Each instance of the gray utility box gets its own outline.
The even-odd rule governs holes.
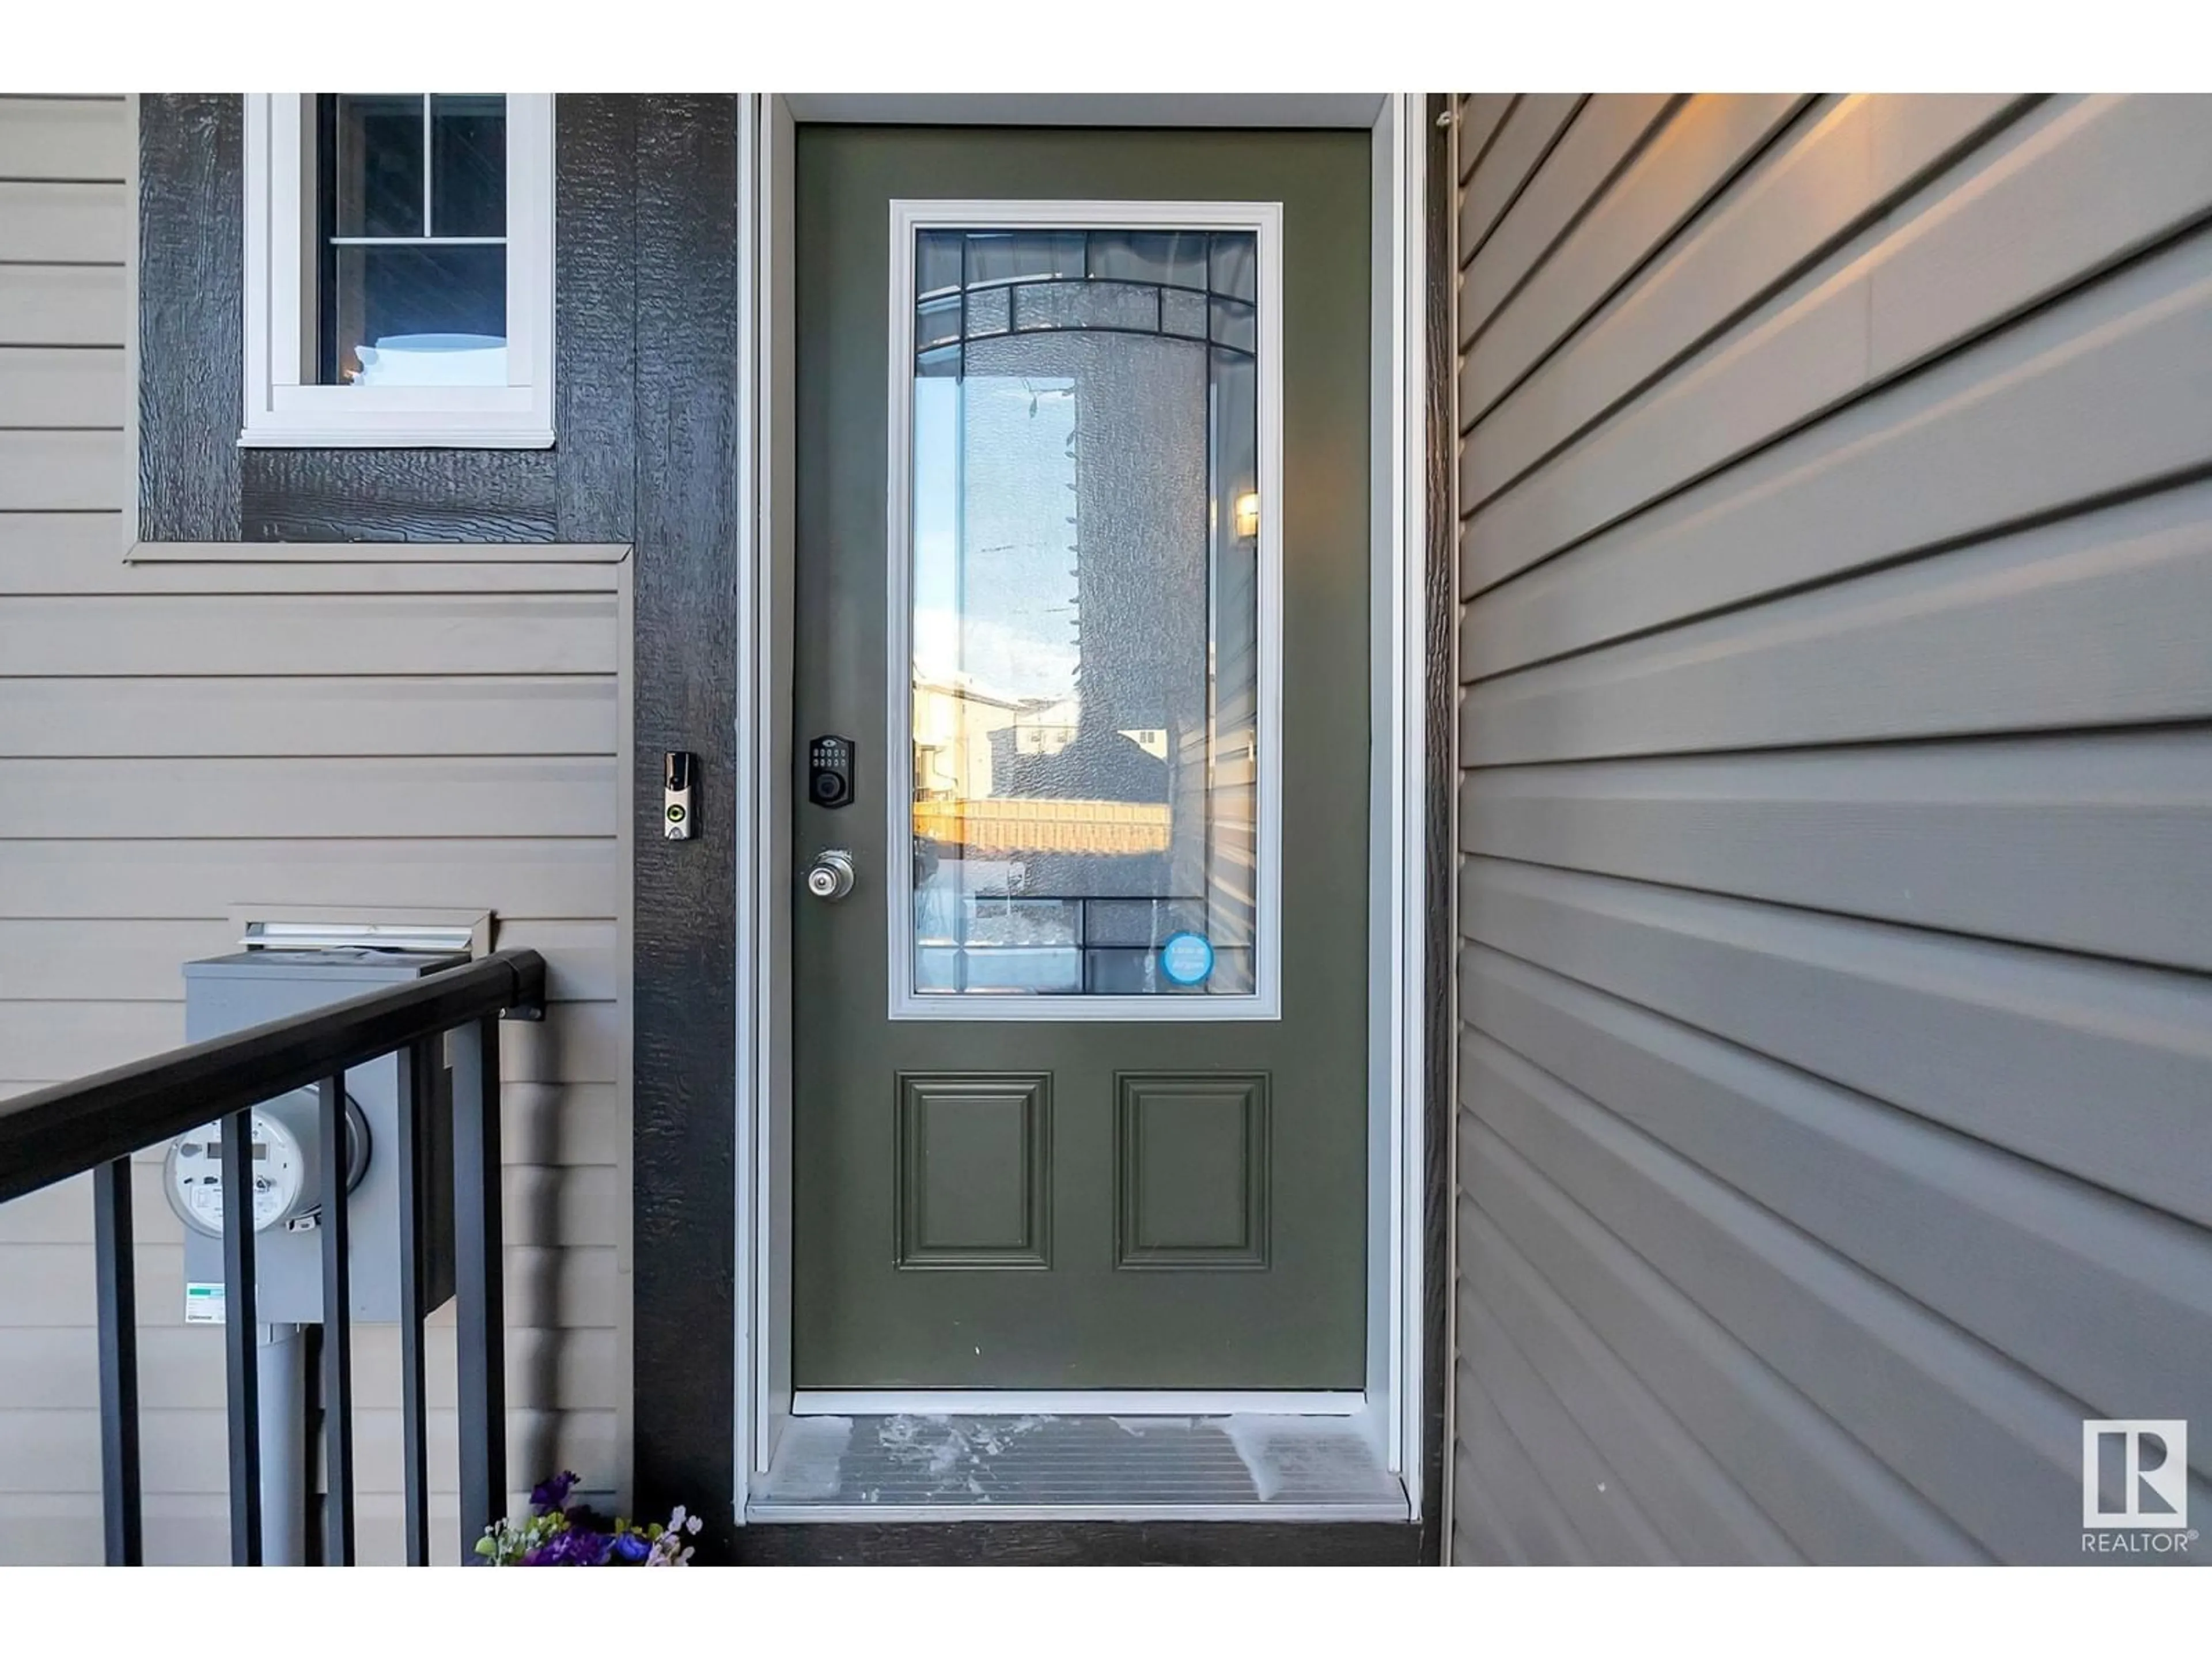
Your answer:
[[[197,1042],[323,1006],[465,963],[465,955],[349,949],[252,951],[185,964],[187,1042]],[[349,1199],[351,1317],[357,1321],[400,1321],[400,1192],[404,1173],[397,1159],[399,1057],[391,1054],[347,1071],[344,1088],[356,1110],[350,1159],[359,1171]],[[422,1312],[435,1310],[452,1296],[455,1281],[450,1080],[441,1039],[435,1048],[441,1061],[422,1085],[428,1108],[416,1138],[423,1156]],[[331,1195],[316,1193],[312,1211],[287,1221],[264,1222],[255,1236],[258,1321],[264,1323],[323,1322],[319,1216]],[[222,1241],[187,1216],[185,1251],[187,1318],[221,1295],[223,1271]],[[302,1089],[255,1109],[278,1134],[289,1133],[312,1170],[321,1133],[315,1091]],[[185,1190],[213,1168],[207,1130],[179,1138],[172,1166]],[[259,1162],[266,1150],[258,1144],[252,1156]]]

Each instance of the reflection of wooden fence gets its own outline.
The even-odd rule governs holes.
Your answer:
[[[1058,852],[1121,854],[1164,852],[1170,845],[1170,808],[1164,803],[983,798],[916,802],[912,811],[915,836],[981,854]]]

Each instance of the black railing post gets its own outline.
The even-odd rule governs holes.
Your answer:
[[[399,1323],[401,1364],[404,1502],[404,1559],[407,1565],[427,1565],[428,1558],[426,1373],[423,1342],[422,1255],[425,1245],[425,1143],[435,1083],[437,1047],[435,1040],[409,1042],[398,1054],[397,1156],[399,1176]]]
[[[131,1163],[125,1157],[102,1164],[92,1171],[94,1200],[103,1505],[106,1563],[111,1565],[143,1565],[142,1500]]]
[[[319,1189],[321,1194],[321,1257],[324,1320],[322,1349],[325,1485],[323,1564],[333,1566],[353,1565],[356,1555],[351,1379],[349,1222],[346,1180],[350,1162],[343,1075],[325,1079],[318,1086],[320,1128]]]
[[[503,1262],[499,1024],[488,1018],[455,1030],[452,1039],[458,1404],[459,1445],[460,1537],[465,1562],[477,1562],[473,1543],[505,1510],[506,1482]]]
[[[234,1111],[222,1121],[221,1164],[225,1283],[225,1343],[227,1356],[230,1528],[233,1565],[260,1565],[263,1557],[258,1389],[254,1261],[252,1109]]]

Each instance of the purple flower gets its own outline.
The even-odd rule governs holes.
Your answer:
[[[526,1566],[598,1566],[606,1565],[615,1540],[605,1534],[570,1528],[526,1553],[520,1565]]]
[[[563,1509],[571,1491],[580,1478],[574,1472],[565,1470],[533,1487],[530,1500],[534,1509],[544,1512]]]
[[[634,1532],[624,1532],[616,1535],[612,1541],[612,1565],[637,1565],[644,1562],[651,1552],[651,1545],[642,1534]]]

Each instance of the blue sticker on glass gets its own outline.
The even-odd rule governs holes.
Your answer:
[[[1160,963],[1164,975],[1173,982],[1181,986],[1194,986],[1204,982],[1212,971],[1215,958],[1213,948],[1205,936],[1183,931],[1170,937],[1160,948]]]

